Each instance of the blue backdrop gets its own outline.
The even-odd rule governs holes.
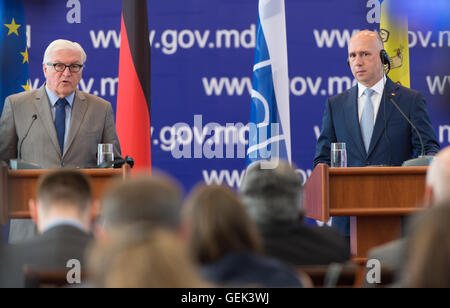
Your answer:
[[[199,181],[222,182],[235,187],[240,183],[245,165],[245,144],[248,138],[246,126],[249,122],[251,79],[254,56],[258,0],[148,0],[150,40],[152,47],[151,99],[152,103],[152,167],[162,169],[178,179],[187,191]],[[379,30],[379,0],[286,0],[287,37],[291,99],[292,158],[302,174],[307,175],[311,172],[316,140],[319,132],[326,98],[350,87],[354,81],[346,62],[348,38],[359,29]],[[41,63],[45,48],[54,39],[63,38],[79,42],[84,48],[88,56],[80,89],[100,96],[111,102],[115,110],[117,85],[120,33],[121,0],[25,0],[30,64],[30,77],[33,88],[39,87],[44,81]],[[426,97],[431,118],[441,147],[450,144],[450,68],[448,59],[450,43],[450,1],[435,0],[431,6],[425,0],[408,1],[412,17],[410,21],[410,49],[411,87],[421,91]]]

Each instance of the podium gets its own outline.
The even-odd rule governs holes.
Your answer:
[[[331,168],[324,164],[318,164],[304,186],[303,206],[308,217],[324,222],[328,221],[331,216],[350,216],[351,251],[354,261],[358,263],[365,262],[368,250],[374,247],[401,237],[402,227],[402,216],[419,211],[425,190],[425,179],[427,167],[367,167]]]
[[[37,170],[9,170],[7,166],[0,167],[0,224],[6,225],[8,219],[17,218],[30,218],[28,203],[29,199],[35,198],[38,177],[43,174],[52,171],[43,169]],[[94,200],[99,199],[110,181],[116,179],[125,179],[129,177],[130,171],[130,166],[125,163],[121,169],[76,169],[85,174],[90,178],[91,182]]]

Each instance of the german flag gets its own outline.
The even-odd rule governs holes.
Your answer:
[[[136,1],[123,0],[122,5],[121,34],[121,40],[119,62],[119,78],[117,100],[116,125],[123,155],[128,155],[134,158],[135,162],[135,168],[151,168],[151,135],[150,120],[151,116],[150,83],[150,50],[148,25],[147,0],[134,0]]]

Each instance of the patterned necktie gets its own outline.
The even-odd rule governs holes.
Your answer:
[[[64,147],[65,124],[66,114],[65,108],[66,104],[68,104],[67,100],[64,98],[60,98],[56,103],[55,123],[55,127],[59,144],[61,152],[61,155],[63,155]]]
[[[371,97],[375,91],[369,88],[368,88],[364,91],[366,100],[362,113],[361,121],[360,123],[362,135],[366,151],[367,154],[368,152],[372,135],[374,127],[374,109]]]

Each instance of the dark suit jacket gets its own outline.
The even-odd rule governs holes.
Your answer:
[[[406,160],[416,157],[421,154],[421,147],[418,135],[386,96],[390,94],[402,110],[415,125],[422,136],[426,155],[435,155],[440,149],[436,136],[427,112],[425,100],[422,94],[414,90],[408,89],[393,82],[388,78],[382,100],[377,115],[373,133],[368,152],[366,153],[359,124],[357,99],[358,87],[356,86],[340,94],[328,99],[323,117],[322,130],[316,146],[316,154],[314,160],[314,167],[319,163],[330,164],[330,147],[332,142],[345,142],[347,151],[347,166],[352,167],[358,167],[370,165],[389,165],[396,166],[400,165]]]
[[[340,263],[350,260],[350,250],[348,241],[342,237],[338,231],[333,228],[327,227],[314,227],[308,226],[300,222],[282,222],[270,224],[259,225],[259,229],[262,234],[265,254],[293,265],[324,265],[336,262]]]
[[[258,255],[254,253],[249,252],[231,253],[224,256],[216,262],[202,266],[201,271],[205,279],[222,286],[235,287],[243,286],[244,287],[301,287],[302,285],[294,270],[288,266],[277,260]]]
[[[12,95],[6,98],[4,108],[0,122],[0,160],[7,161],[18,156],[20,144],[23,140],[21,155],[23,160],[35,163],[47,169],[64,166],[69,167],[91,168],[97,166],[97,144],[102,143],[112,143],[114,147],[115,157],[120,157],[120,147],[114,121],[114,114],[110,103],[96,96],[76,90],[72,109],[69,132],[63,154],[61,153],[51,112],[50,105],[45,89],[45,84],[41,88],[31,91]],[[24,140],[28,127],[32,126],[25,140]],[[36,120],[32,123],[33,115],[37,116]]]
[[[85,265],[85,251],[88,245],[93,238],[92,236],[75,227],[67,225],[60,225],[49,230],[29,241],[22,244],[10,245],[5,247],[2,258],[2,262],[0,272],[0,287],[24,287],[23,265],[28,265],[37,270],[71,270],[65,266],[70,259],[76,259],[80,261],[81,265],[81,270],[84,271]]]

